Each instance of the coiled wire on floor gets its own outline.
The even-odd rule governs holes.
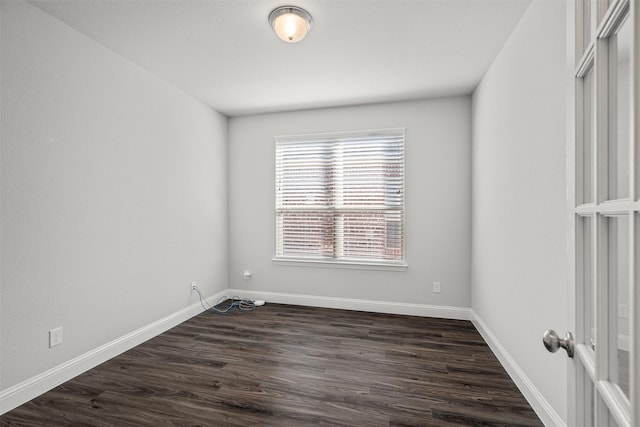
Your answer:
[[[198,288],[194,286],[194,290],[198,293],[201,304],[205,311],[212,313],[225,315],[235,310],[246,311],[250,311],[254,310],[256,306],[253,300],[246,298],[241,298],[238,296],[232,296],[230,299],[223,295],[214,306],[209,305]],[[229,299],[230,303],[224,303]]]

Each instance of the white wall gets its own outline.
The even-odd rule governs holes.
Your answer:
[[[230,217],[230,284],[231,288],[280,293],[469,308],[470,301],[470,97],[451,98],[344,108],[336,108],[239,117],[229,119]],[[275,147],[273,137],[279,135],[383,128],[406,127],[406,258],[409,268],[406,272],[358,270],[275,265],[272,261],[275,248]],[[439,295],[432,292],[433,281],[441,281],[442,291]],[[253,271],[252,279],[244,280],[241,273],[246,269]]]
[[[227,288],[227,123],[226,118],[23,1],[1,1],[1,186],[1,354],[0,391],[195,303],[188,287],[195,280],[208,295]],[[48,349],[48,330],[62,325],[64,344]]]
[[[553,328],[563,335],[567,325],[568,247],[566,240],[568,229],[566,202],[566,107],[565,2],[534,1],[473,94],[473,108],[472,309],[560,417],[566,420],[566,356],[547,353],[540,340],[545,329]]]

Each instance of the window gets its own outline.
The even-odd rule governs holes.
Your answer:
[[[313,261],[346,264],[388,265],[404,266],[404,129],[380,130],[276,137],[276,260]]]

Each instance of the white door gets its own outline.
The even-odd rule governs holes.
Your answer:
[[[574,126],[570,133],[570,151],[575,161],[570,168],[575,182],[571,211],[574,225],[575,306],[569,307],[575,329],[575,352],[570,362],[569,407],[569,425],[579,427],[640,426],[640,287],[640,214],[639,107],[640,69],[638,55],[640,44],[640,0],[579,0],[570,3],[570,29],[576,36],[568,50],[574,50],[572,57],[573,84],[570,97],[576,106],[569,120]]]

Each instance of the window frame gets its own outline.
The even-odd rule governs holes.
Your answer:
[[[311,266],[316,267],[343,268],[375,270],[388,270],[405,271],[408,267],[406,260],[406,152],[406,127],[391,128],[319,133],[274,136],[275,168],[275,195],[274,199],[275,205],[274,214],[275,236],[275,253],[272,259],[273,263],[279,265]],[[394,208],[385,208],[385,210],[400,212],[402,226],[401,235],[401,251],[402,259],[396,260],[352,258],[303,256],[286,256],[278,255],[278,240],[282,234],[278,229],[279,210],[278,203],[278,144],[295,143],[302,143],[320,140],[334,143],[342,139],[360,139],[368,137],[377,138],[394,135],[401,136],[402,145],[401,160],[400,164],[402,173],[401,184],[402,191],[401,204]],[[334,206],[327,206],[327,210],[336,213],[345,210]],[[367,209],[361,209],[363,213]]]

